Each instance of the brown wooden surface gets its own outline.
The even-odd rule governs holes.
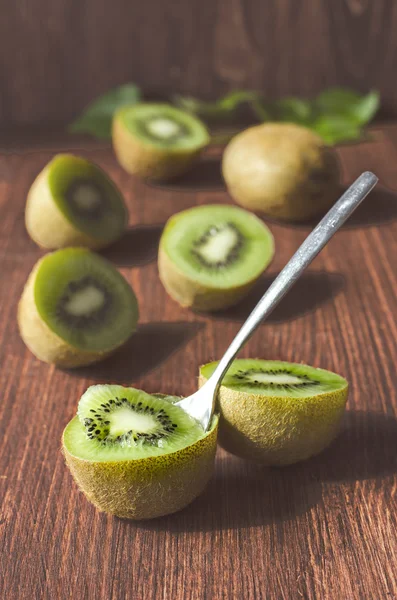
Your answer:
[[[204,495],[181,513],[139,525],[98,513],[77,490],[60,452],[61,431],[74,413],[80,394],[92,382],[122,382],[153,391],[188,395],[195,389],[198,364],[218,358],[239,328],[242,317],[311,229],[270,224],[276,239],[276,258],[254,294],[237,308],[216,316],[198,315],[179,307],[167,296],[157,276],[156,247],[162,225],[171,214],[196,203],[231,202],[220,183],[216,158],[206,160],[186,181],[167,187],[146,186],[122,172],[107,145],[50,137],[24,146],[21,140],[1,150],[0,159],[0,554],[0,598],[10,600],[125,600],[211,600],[216,599],[317,600],[389,600],[397,597],[396,563],[397,557],[397,420],[396,379],[397,126],[375,131],[372,142],[339,149],[345,184],[365,169],[373,169],[383,182],[345,228],[340,231],[245,349],[242,355],[300,361],[340,372],[352,383],[344,430],[330,449],[308,462],[278,470],[260,468],[219,451],[214,476]],[[121,354],[99,365],[73,372],[63,372],[34,359],[19,338],[16,322],[16,306],[26,277],[41,253],[25,233],[23,213],[27,190],[38,170],[60,149],[73,149],[100,163],[123,189],[131,211],[131,228],[126,238],[104,254],[120,266],[139,297],[142,317],[139,330]]]
[[[134,81],[150,92],[180,92],[210,98],[234,88],[262,89],[269,98],[289,94],[309,95],[332,85],[346,85],[365,91],[373,87],[381,90],[384,108],[397,116],[397,88],[395,84],[397,68],[397,3],[393,0],[187,0],[180,1],[152,0],[50,0],[18,1],[0,0],[0,127],[15,124],[70,120],[91,100],[108,89],[126,81]]]

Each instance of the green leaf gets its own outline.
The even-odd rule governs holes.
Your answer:
[[[357,120],[360,124],[365,124],[372,120],[379,108],[380,104],[380,96],[378,91],[372,91],[365,96],[356,104],[354,112]]]
[[[324,142],[329,145],[333,145],[345,141],[357,140],[361,138],[361,127],[357,124],[352,122],[351,119],[341,116],[325,115],[320,117],[313,122],[310,128],[323,138]]]
[[[271,120],[271,115],[269,111],[269,107],[265,103],[264,99],[259,96],[251,98],[249,104],[255,116],[261,121],[265,122]]]
[[[244,103],[248,102],[248,103],[254,99],[258,98],[259,94],[253,91],[245,91],[237,90],[231,92],[217,102],[220,107],[225,110],[233,111],[239,106]]]
[[[274,110],[279,121],[287,122],[291,122],[304,125],[309,124],[312,116],[312,105],[310,101],[292,97],[288,97],[278,101],[272,105],[272,110]]]
[[[96,137],[103,139],[109,139],[111,136],[111,126],[114,113],[122,106],[129,104],[134,104],[140,101],[141,97],[140,89],[135,84],[126,84],[108,92],[101,96],[87,107],[79,118],[74,121],[68,128],[68,131],[75,133],[88,133]]]
[[[190,96],[182,96],[178,95],[174,96],[173,100],[176,105],[181,108],[188,111],[205,120],[224,120],[234,116],[238,108],[245,103],[252,104],[259,101],[260,97],[259,93],[252,91],[236,90],[229,93],[225,96],[214,102],[208,102],[202,101]]]
[[[345,118],[358,125],[365,125],[374,117],[379,107],[380,100],[378,91],[371,91],[366,95],[362,96],[354,91],[340,88],[332,88],[319,95],[314,102],[316,111],[318,115],[331,115]]]

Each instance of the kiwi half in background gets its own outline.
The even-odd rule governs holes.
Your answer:
[[[128,225],[128,213],[121,193],[103,170],[89,161],[71,154],[59,154],[52,159],[41,172],[32,185],[28,194],[25,215],[26,228],[32,239],[40,246],[47,249],[55,249],[70,246],[80,246],[96,249],[106,247],[121,237]]]
[[[122,345],[131,335],[135,329],[138,317],[137,301],[133,291],[125,279],[108,261],[86,249],[76,248],[67,248],[48,254],[35,265],[25,286],[18,308],[18,320],[21,337],[30,350],[41,360],[64,367],[74,367],[93,363],[105,357]]]
[[[184,411],[164,398],[152,396],[142,391],[117,385],[97,385],[89,388],[79,401],[78,414],[67,426],[63,434],[63,449],[66,461],[79,487],[98,509],[123,518],[148,519],[175,512],[183,508],[201,493],[212,474],[216,449],[218,417],[214,417],[210,430],[206,434],[200,425]]]
[[[277,361],[246,359],[238,359],[233,362],[222,383],[218,398],[218,405],[220,412],[219,442],[225,449],[236,455],[272,466],[288,465],[301,461],[321,452],[337,435],[344,412],[348,394],[348,383],[344,378],[332,372],[300,364]],[[213,362],[200,367],[199,385],[202,386],[215,370],[218,362]]]
[[[113,143],[115,152],[120,164],[127,172],[143,178],[166,181],[186,172],[210,140],[209,134],[205,126],[200,120],[188,113],[167,104],[143,103],[121,108],[116,114],[113,123]]]
[[[277,219],[292,221],[304,221],[322,214],[339,198],[339,169],[336,154],[325,146],[321,138],[307,128],[298,125],[286,123],[268,123],[247,129],[233,138],[226,148],[223,156],[222,171],[229,192],[237,203],[248,209],[264,213]]]
[[[254,215],[237,207],[224,205],[209,205],[196,207],[181,212],[171,217],[166,224],[159,246],[159,268],[160,278],[166,290],[179,304],[199,310],[217,310],[237,303],[251,288],[269,264],[274,254],[274,243],[272,234],[263,222]]]

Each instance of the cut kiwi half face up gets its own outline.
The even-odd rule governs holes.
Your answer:
[[[18,316],[19,324],[22,337],[28,346],[37,357],[47,362],[52,362],[60,366],[71,367],[94,362],[107,355],[125,342],[135,329],[138,317],[138,308],[136,298],[131,288],[126,281],[110,263],[101,257],[85,249],[77,248],[68,248],[49,254],[39,261],[29,278],[20,302]]]
[[[334,438],[338,432],[345,409],[348,392],[348,383],[344,378],[332,372],[305,365],[285,362],[248,359],[237,359],[232,364],[222,382],[218,398],[218,404],[221,416],[220,425],[220,444],[227,450],[236,455],[271,465],[282,465],[291,464],[305,459],[322,451]],[[200,367],[200,386],[204,384],[214,371],[218,363],[214,362]]]
[[[210,139],[207,129],[200,120],[188,113],[167,104],[143,103],[124,107],[117,112],[113,125],[113,142],[116,154],[122,166],[129,172],[148,179],[167,180],[181,174],[187,170],[203,148],[209,143]]]
[[[168,399],[148,394],[140,390],[114,385],[97,385],[88,389],[80,400],[77,415],[67,426],[63,435],[63,448],[67,462],[78,484],[88,497],[99,509],[123,517],[142,519],[175,512],[193,500],[202,490],[211,475],[216,446],[217,416],[206,434],[200,424]]]
[[[37,178],[29,191],[25,215],[27,229],[33,240],[43,247],[52,249],[75,245],[88,247],[94,249],[105,247],[117,240],[125,231],[128,221],[128,214],[122,195],[102,169],[85,159],[69,154],[60,154],[50,161]]]
[[[166,225],[160,242],[159,259],[159,267],[160,277],[168,293],[183,306],[188,306],[198,310],[216,310],[235,304],[248,292],[269,264],[273,256],[274,246],[272,234],[260,219],[244,210],[236,207],[223,205],[212,205],[192,208],[177,214],[170,218]]]

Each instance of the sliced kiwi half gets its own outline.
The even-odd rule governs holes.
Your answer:
[[[179,304],[198,310],[217,310],[235,304],[248,292],[272,260],[274,249],[274,243],[272,234],[265,224],[254,215],[238,207],[223,205],[210,205],[196,207],[181,212],[171,217],[166,225],[160,241],[159,254],[159,268],[160,278],[167,291]]]
[[[96,385],[89,388],[80,399],[77,416],[70,421],[63,433],[63,449],[66,461],[78,485],[92,503],[100,510],[123,518],[148,519],[175,512],[183,508],[201,493],[212,474],[216,447],[218,417],[214,416],[210,430],[206,434],[201,426],[183,410],[173,404],[174,398],[151,395],[139,390],[118,385]]]
[[[106,247],[121,237],[128,223],[128,213],[121,193],[101,168],[86,159],[70,154],[58,154],[48,163],[38,176],[29,190],[25,213],[25,221],[27,230],[32,239],[40,246],[47,249],[55,249],[70,246],[77,246],[95,249]]]
[[[258,461],[270,466],[288,465],[308,458],[322,451],[337,435],[344,412],[348,394],[348,383],[344,378],[332,372],[304,365],[280,361],[245,359],[237,359],[232,364],[223,380],[218,397],[218,404],[221,417],[219,437],[220,444],[228,451],[241,457]],[[199,374],[199,386],[203,385],[214,371],[218,363],[212,362],[201,367]]]
[[[25,286],[18,308],[18,320],[21,337],[29,348],[39,359],[63,367],[76,367],[95,362],[107,356],[125,342],[135,330],[138,317],[138,309],[136,297],[128,283],[116,269],[107,260],[84,248],[67,248],[48,254],[35,265]]]
[[[222,171],[229,192],[236,202],[247,209],[262,212],[277,219],[297,222],[308,220],[322,214],[337,200],[339,193],[339,166],[335,152],[325,146],[320,137],[305,127],[289,123],[267,123],[252,127],[236,135],[226,147],[222,162]]]
[[[186,172],[198,156],[203,148],[207,146],[210,139],[209,134],[205,126],[199,119],[184,111],[167,104],[149,103],[141,103],[121,108],[114,117],[112,137],[114,149],[120,164],[127,172],[146,179],[165,181],[176,177]]]

